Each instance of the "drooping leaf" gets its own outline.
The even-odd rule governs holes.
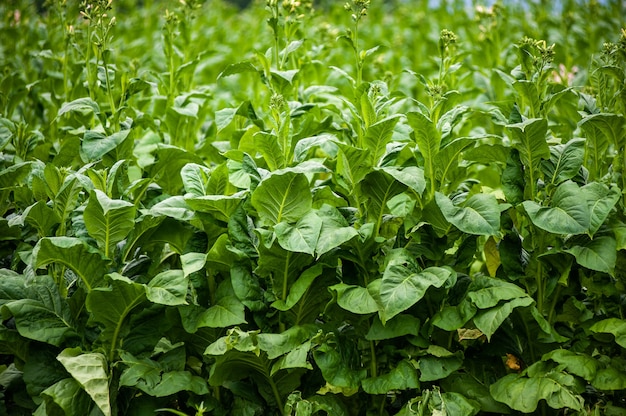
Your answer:
[[[462,206],[456,206],[448,197],[438,192],[435,195],[436,202],[446,219],[460,230],[468,234],[487,235],[498,235],[500,227],[500,211],[497,200],[494,195],[480,193],[472,196],[465,201]]]
[[[406,360],[401,360],[394,369],[393,367],[388,373],[375,377],[363,379],[361,383],[364,391],[369,394],[385,394],[390,391],[400,390],[415,389],[419,388],[419,382],[416,369],[411,363]]]
[[[473,321],[476,327],[490,340],[492,336],[505,320],[513,311],[516,307],[524,307],[529,306],[535,301],[529,296],[516,298],[507,302],[486,310],[479,311],[473,318]]]
[[[60,294],[57,286],[51,276],[38,276],[30,287],[25,291],[26,298],[7,301],[1,308],[3,316],[13,316],[15,320],[15,325],[20,335],[26,338],[50,344],[58,347],[66,340],[77,335],[74,325],[72,314],[68,303]]]
[[[418,270],[412,265],[413,261],[410,260],[410,255],[406,254],[398,256],[390,261],[385,269],[380,287],[380,297],[383,309],[379,312],[380,320],[384,323],[413,305],[423,298],[430,286],[438,288],[444,285],[448,279],[452,278],[454,272],[449,269],[437,267],[432,267],[422,270]]]
[[[358,231],[353,227],[349,226],[347,221],[335,207],[325,204],[317,211],[317,215],[322,219],[322,224],[315,250],[318,258],[322,255],[347,242],[358,235]]]
[[[490,392],[494,399],[506,404],[515,410],[525,413],[532,413],[536,411],[539,400],[545,399],[548,405],[554,409],[558,409],[569,408],[575,410],[583,410],[583,399],[573,389],[575,382],[573,376],[565,374],[561,372],[556,372],[543,377],[527,377],[514,374],[510,374],[498,380],[490,386]]]
[[[388,209],[387,202],[394,196],[402,192],[406,189],[407,186],[397,181],[391,176],[381,171],[372,171],[366,176],[360,184],[362,194],[368,198],[366,206],[368,221],[376,223],[376,230],[379,230],[382,224],[383,216]]]
[[[608,318],[595,323],[591,326],[590,331],[598,333],[609,333],[615,336],[615,342],[624,348],[626,348],[626,320],[615,318]]]
[[[96,405],[89,395],[84,391],[79,382],[72,378],[65,378],[50,386],[45,390],[41,394],[46,406],[46,414],[54,414],[52,409],[58,406],[64,414],[90,414],[92,410]]]
[[[277,300],[272,303],[271,306],[282,311],[286,311],[295,306],[310,287],[315,279],[321,275],[323,270],[322,264],[318,264],[304,271],[296,281],[291,285],[286,300]]]
[[[443,379],[461,368],[463,364],[463,360],[462,356],[452,355],[441,357],[429,355],[421,358],[419,361],[420,381],[431,381]]]
[[[57,357],[64,367],[89,395],[103,413],[106,416],[112,415],[112,411],[110,399],[109,386],[108,366],[106,358],[100,353],[84,353],[78,348],[66,348]]]
[[[378,292],[378,289],[381,283],[381,279],[377,279],[371,282],[370,282],[367,288],[355,285],[349,285],[342,283],[331,286],[329,290],[337,292],[337,303],[342,308],[353,313],[360,314],[368,314],[377,312],[379,309],[373,294]]]
[[[616,261],[617,255],[616,242],[613,236],[605,235],[589,239],[585,238],[584,240],[564,251],[572,254],[575,258],[577,263],[589,269],[607,273],[613,275],[615,270]]]
[[[584,153],[585,139],[573,139],[564,144],[549,147],[551,155],[549,160],[545,160],[542,164],[546,180],[555,185],[557,185],[567,180],[573,179],[578,173],[584,161]]]
[[[558,187],[553,196],[550,207],[544,207],[533,201],[524,201],[523,205],[531,220],[536,226],[554,234],[581,234],[586,232],[589,228],[591,218],[588,205],[585,197],[585,193],[572,181],[566,181]]]
[[[598,182],[592,182],[582,187],[581,189],[585,195],[589,204],[589,210],[591,215],[589,229],[589,234],[591,235],[595,234],[606,220],[614,207],[617,203],[620,197],[620,190],[615,186],[611,186],[610,188],[603,184]]]
[[[199,212],[209,213],[219,220],[227,223],[242,200],[246,197],[248,191],[241,191],[231,195],[208,195],[193,197],[189,197],[185,198],[186,204],[192,209]]]
[[[387,321],[384,326],[378,317],[375,318],[370,328],[365,336],[365,339],[370,340],[380,340],[391,339],[408,335],[418,336],[420,328],[420,320],[417,318],[407,314],[399,314],[392,319]]]
[[[33,251],[33,268],[36,269],[43,267],[51,263],[60,263],[72,269],[79,277],[88,290],[103,284],[103,276],[107,269],[107,263],[100,252],[94,248],[89,246],[79,238],[73,237],[47,237],[39,240]]]

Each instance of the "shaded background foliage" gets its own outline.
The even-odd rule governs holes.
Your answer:
[[[0,4],[0,318],[0,414],[156,414],[331,415],[624,414],[626,382],[625,255],[626,38],[623,3],[565,1],[555,10],[545,2],[480,4],[464,2],[337,2],[255,1],[245,11],[221,1],[59,1],[41,5],[14,0]]]

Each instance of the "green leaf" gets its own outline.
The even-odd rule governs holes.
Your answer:
[[[24,179],[28,176],[35,166],[35,162],[23,162],[21,163],[14,164],[6,168],[3,168],[0,172],[0,190],[8,189],[13,188],[21,184]]]
[[[622,390],[626,389],[626,374],[618,368],[612,367],[606,367],[598,370],[595,377],[591,383],[594,387],[600,390],[610,391],[611,390]]]
[[[218,80],[225,77],[231,76],[237,74],[249,72],[255,73],[259,72],[257,68],[249,61],[243,61],[237,63],[228,65],[218,76],[217,79]]]
[[[281,333],[259,333],[256,338],[258,342],[259,349],[266,352],[269,359],[274,359],[287,354],[295,348],[306,344],[305,341],[315,335],[317,331],[314,326],[294,326]]]
[[[192,209],[199,212],[208,213],[212,215],[219,221],[228,222],[231,216],[232,216],[242,200],[247,196],[247,191],[241,191],[231,195],[207,195],[195,197],[186,197],[185,200],[186,204]]]
[[[384,214],[387,210],[387,202],[393,197],[406,189],[407,186],[397,181],[391,176],[381,171],[372,171],[366,176],[360,184],[360,190],[361,194],[368,198],[366,205],[368,221],[374,222],[376,226],[375,230],[379,231],[382,224]]]
[[[558,187],[553,196],[550,207],[544,207],[533,201],[524,201],[523,205],[531,220],[537,227],[554,234],[580,234],[585,233],[589,229],[591,216],[585,194],[573,181],[566,181]]]
[[[313,210],[298,220],[295,224],[290,224],[286,222],[281,222],[275,225],[274,230],[278,242],[282,248],[289,251],[307,253],[313,256],[322,227],[322,220]]]
[[[401,183],[409,187],[420,195],[424,192],[426,184],[424,175],[424,171],[422,168],[415,166],[409,166],[401,168],[393,166],[384,166],[379,169],[383,171]]]
[[[90,397],[82,388],[78,381],[72,378],[66,378],[50,386],[45,390],[41,394],[46,406],[46,415],[51,415],[56,414],[50,409],[58,407],[66,415],[75,415],[79,414],[88,415],[92,413],[92,410],[96,405]]]
[[[516,205],[524,201],[524,191],[525,187],[524,168],[519,156],[519,151],[516,149],[511,149],[506,161],[506,166],[502,173],[501,182],[503,192],[507,201],[513,205]]]
[[[529,189],[534,189],[539,178],[541,159],[550,159],[550,150],[546,140],[546,136],[548,124],[546,119],[538,118],[533,119],[528,119],[520,123],[512,124],[508,126],[512,136],[513,147],[519,151],[520,158],[525,168],[527,182],[530,186]],[[527,198],[534,198],[534,195],[527,195]]]
[[[322,274],[323,270],[322,264],[318,264],[304,271],[296,281],[290,286],[289,293],[284,301],[279,299],[273,302],[271,306],[281,311],[286,311],[294,307],[300,300],[311,286],[314,280]]]
[[[588,381],[592,381],[596,376],[599,365],[598,361],[586,354],[574,352],[563,349],[557,349],[543,355],[542,361],[546,361],[550,359],[562,365],[564,369],[568,372],[583,378]]]
[[[117,274],[108,275],[110,282],[110,287],[106,288],[96,288],[88,293],[85,303],[87,309],[91,314],[91,319],[96,322],[102,324],[103,328],[99,337],[109,348],[109,359],[112,360],[118,347],[118,342],[126,336],[130,330],[127,319],[133,310],[146,300],[146,291],[143,285],[133,282],[129,279]]]
[[[606,220],[620,198],[621,193],[618,187],[614,185],[609,188],[604,184],[597,182],[592,182],[582,187],[581,190],[586,196],[589,206],[589,210],[591,215],[589,229],[589,234],[591,235],[595,234]]]
[[[377,312],[379,308],[373,294],[377,293],[382,279],[377,279],[371,282],[370,282],[367,288],[354,285],[349,285],[342,283],[329,287],[329,290],[337,292],[337,304],[342,308],[353,313],[360,314],[368,314]]]
[[[157,361],[147,358],[137,358],[131,354],[126,352],[121,352],[122,363],[127,367],[120,376],[120,385],[138,388],[153,397],[163,397],[172,395],[181,391],[189,391],[199,395],[208,393],[208,388],[205,381],[201,377],[193,376],[189,371],[175,370],[168,370],[167,365],[162,364],[161,359]]]
[[[80,348],[66,348],[57,357],[64,367],[89,395],[103,413],[106,416],[112,415],[109,390],[108,366],[106,358],[101,353],[82,353]]]
[[[187,304],[186,299],[188,284],[188,278],[183,272],[183,270],[168,270],[160,273],[151,279],[146,288],[147,299],[154,303],[171,306]]]
[[[449,269],[438,267],[432,267],[419,271],[415,268],[414,263],[408,252],[403,252],[390,260],[385,269],[380,287],[380,296],[382,308],[379,314],[382,323],[384,324],[396,315],[412,306],[424,297],[428,288],[433,287],[438,288],[442,286],[450,279],[454,277],[454,272]]]
[[[385,394],[390,391],[400,390],[417,389],[419,388],[419,382],[416,369],[408,360],[402,360],[386,374],[375,377],[364,379],[361,383],[364,391],[369,394]]]
[[[448,221],[460,230],[468,234],[485,235],[495,235],[499,234],[500,228],[500,211],[498,203],[494,195],[490,194],[475,194],[465,201],[461,207],[457,206],[447,197],[441,193],[437,192],[435,196],[437,204]]]
[[[9,315],[14,317],[16,327],[20,335],[24,337],[56,346],[60,346],[67,339],[77,335],[73,323],[72,313],[66,300],[62,298],[54,281],[50,276],[39,276],[34,279],[33,285],[26,290],[27,298],[8,301],[1,308],[3,317]]]
[[[87,244],[79,238],[71,237],[47,237],[39,240],[33,251],[32,263],[35,270],[51,263],[60,263],[70,268],[79,276],[85,287],[89,290],[102,284],[104,274],[108,267],[107,263],[100,252]]]
[[[294,223],[304,216],[312,207],[312,196],[309,187],[309,183],[304,174],[289,172],[271,175],[262,181],[254,191],[251,200],[252,206],[256,209],[260,219],[266,223],[273,225],[277,224],[281,222]]]
[[[206,166],[194,163],[188,163],[182,168],[180,173],[185,191],[195,197],[198,197],[206,195],[206,184],[210,175],[210,169]]]
[[[189,163],[195,163],[203,166],[203,162],[200,157],[196,155],[174,146],[159,144],[155,153],[156,158],[156,162],[146,169],[147,174],[154,179],[156,183],[163,187],[164,191],[171,195],[176,195],[183,186],[182,178],[180,174],[183,167]]]
[[[286,163],[283,150],[276,135],[272,133],[264,132],[259,132],[254,135],[255,148],[260,152],[264,159],[269,170],[272,171],[285,167]]]
[[[97,131],[89,130],[85,132],[81,146],[81,152],[80,150],[81,159],[86,162],[93,162],[101,159],[105,155],[117,147],[129,137],[130,130],[124,130],[114,133],[109,136]]]
[[[25,209],[22,215],[25,219],[25,221],[34,226],[37,230],[40,236],[47,236],[51,230],[51,228],[60,223],[61,219],[54,210],[47,205],[44,201],[39,201]]]
[[[390,142],[395,127],[401,116],[396,114],[381,120],[373,124],[369,125],[365,133],[364,140],[364,147],[370,151],[371,165],[377,165],[384,154],[386,149],[386,145]],[[363,94],[366,99],[368,94]]]
[[[573,139],[564,144],[549,147],[551,155],[549,160],[543,161],[542,165],[547,182],[557,185],[567,180],[573,179],[578,173],[584,161],[584,153],[585,139]]]
[[[571,254],[575,257],[577,263],[586,268],[614,275],[617,256],[617,250],[616,241],[611,235],[595,237],[593,240],[586,239],[578,244],[564,251]]]
[[[480,311],[474,316],[473,321],[477,329],[479,329],[490,341],[491,337],[505,320],[512,312],[514,308],[530,306],[535,301],[529,296],[513,299],[505,303],[486,310]]]
[[[358,231],[353,227],[349,226],[347,221],[336,208],[325,204],[316,212],[322,221],[322,224],[315,250],[318,258],[329,251],[342,245],[358,235]]]
[[[420,377],[419,378],[420,381],[431,381],[443,379],[461,368],[463,364],[463,360],[461,356],[453,355],[445,357],[438,357],[429,355],[421,358],[419,362]]]
[[[490,392],[494,399],[506,404],[515,410],[525,413],[532,413],[536,411],[539,400],[545,399],[548,405],[554,409],[569,408],[575,410],[583,410],[583,399],[572,390],[575,382],[572,376],[556,372],[544,377],[527,377],[514,374],[510,374],[498,380],[490,386]]]
[[[615,336],[615,342],[622,347],[626,349],[626,320],[615,318],[608,318],[595,323],[590,328],[591,331],[597,333],[609,333]]]
[[[435,189],[434,183],[435,181],[436,164],[435,157],[440,150],[441,142],[441,136],[432,120],[425,115],[419,112],[411,112],[407,114],[408,123],[413,130],[413,137],[418,147],[418,149],[424,158],[425,163],[424,168],[425,177],[431,182],[431,189]]]
[[[420,321],[419,319],[407,314],[400,314],[388,321],[383,325],[377,315],[364,338],[371,341],[391,339],[401,337],[408,335],[418,336],[420,328]]]
[[[98,103],[87,97],[83,97],[72,101],[68,103],[64,103],[59,110],[56,117],[59,118],[63,115],[67,113],[73,112],[77,112],[83,114],[87,114],[92,113],[97,115],[100,114],[100,109]]]
[[[88,204],[84,212],[85,225],[89,233],[98,243],[99,247],[103,250],[105,257],[111,257],[114,251],[115,245],[127,237],[134,226],[135,211],[135,206],[127,201],[111,199],[104,193],[96,189],[91,192]]]

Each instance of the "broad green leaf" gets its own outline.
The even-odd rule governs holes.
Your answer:
[[[28,287],[25,294],[29,297],[6,302],[1,308],[3,317],[13,316],[15,320],[15,325],[20,335],[24,337],[56,346],[60,346],[65,341],[77,335],[73,322],[72,313],[67,302],[60,294],[57,286],[50,276],[39,276],[34,279],[32,286]],[[11,294],[4,292],[3,297]],[[13,289],[12,293],[17,294]]]
[[[92,113],[97,115],[100,114],[100,109],[98,103],[87,97],[83,97],[63,104],[59,110],[56,117],[58,118],[67,113],[74,112],[78,112],[82,114],[87,114]]]
[[[476,138],[470,137],[463,137],[454,140],[443,147],[435,156],[435,170],[436,178],[442,183],[450,183],[455,174],[464,170],[461,157],[463,151],[478,141]]]
[[[420,321],[419,319],[407,314],[400,314],[388,321],[383,325],[377,315],[364,338],[368,340],[380,340],[391,339],[401,337],[408,335],[418,336],[420,328]]]
[[[368,221],[374,222],[376,226],[375,230],[379,231],[383,220],[383,216],[387,210],[387,202],[393,197],[407,189],[405,185],[397,181],[391,176],[381,171],[372,171],[366,176],[360,184],[360,193],[369,199],[366,204],[367,216]]]
[[[463,364],[463,360],[462,356],[453,355],[445,357],[439,357],[429,355],[419,359],[420,381],[431,381],[443,379],[461,368]]]
[[[437,204],[448,221],[460,230],[468,234],[485,235],[497,235],[500,230],[500,209],[497,201],[494,195],[490,194],[475,194],[465,201],[462,206],[456,206],[448,197],[438,192],[435,195]]]
[[[65,228],[65,224],[67,220],[76,207],[79,201],[79,195],[83,188],[77,176],[74,176],[65,180],[55,198],[53,207],[56,214],[59,216],[61,224],[57,233],[57,235],[63,235]]]
[[[583,378],[588,381],[592,381],[596,376],[599,364],[597,360],[586,354],[574,352],[564,349],[556,349],[543,355],[542,360],[546,361],[550,359],[562,365],[564,369],[568,372]]]
[[[391,166],[385,166],[380,169],[398,181],[409,187],[420,195],[424,192],[426,184],[423,168],[415,166],[409,166],[402,168]]]
[[[195,197],[198,197],[206,195],[205,189],[210,175],[210,169],[206,166],[194,163],[188,163],[182,168],[180,173],[185,191]]]
[[[186,277],[198,271],[202,270],[205,266],[207,258],[207,254],[194,252],[184,253],[180,258],[183,274]]]
[[[524,298],[528,297],[527,293],[517,285],[508,282],[493,278],[482,277],[476,280],[475,280],[468,294],[468,298],[472,301],[474,305],[480,309],[485,309],[493,307],[497,305],[502,301],[507,301],[519,298]],[[472,290],[474,286],[478,290]]]
[[[617,149],[623,146],[625,138],[624,133],[625,122],[626,120],[622,114],[602,113],[595,114],[591,114],[585,117],[579,122],[579,126],[587,133],[590,129],[595,129],[601,132],[612,145]]]
[[[408,123],[413,130],[413,137],[418,147],[418,149],[424,158],[424,171],[426,179],[431,182],[431,190],[436,189],[435,184],[436,163],[435,158],[440,149],[441,143],[441,136],[432,120],[425,115],[419,112],[411,112],[407,114]]]
[[[302,345],[317,332],[315,326],[294,326],[281,333],[259,333],[256,338],[258,342],[259,349],[266,352],[269,359],[274,359],[287,354],[295,348]]]
[[[327,384],[326,388],[335,392],[340,392],[345,395],[349,396],[357,392],[360,386],[361,382],[366,376],[366,370],[358,365],[356,345],[349,345],[351,341],[339,339],[335,339],[336,342],[331,346],[327,343],[323,344],[313,351],[313,356],[317,365],[320,369]]]
[[[462,327],[474,316],[478,309],[469,301],[465,300],[456,306],[446,306],[434,315],[432,320],[432,324],[437,327],[447,331],[453,331]]]
[[[612,236],[598,236],[591,240],[582,241],[581,243],[563,251],[572,254],[575,258],[577,263],[586,268],[614,275],[617,256],[616,241]]]
[[[73,237],[48,237],[39,240],[33,251],[33,268],[37,269],[52,263],[60,263],[72,269],[80,278],[87,289],[90,290],[103,284],[104,273],[108,268],[107,263],[99,251],[86,244],[83,240]]]
[[[595,234],[606,220],[618,201],[621,193],[618,187],[613,185],[610,188],[603,184],[598,182],[592,182],[582,187],[581,189],[586,196],[589,205],[589,209],[591,216],[590,220],[589,233],[591,235]]]
[[[322,220],[315,211],[311,211],[298,220],[294,225],[286,222],[281,222],[275,225],[274,230],[278,242],[282,248],[289,251],[306,253],[312,255],[314,254],[322,227]]]
[[[104,193],[96,189],[91,192],[88,204],[84,212],[85,225],[89,233],[98,243],[99,247],[103,250],[105,257],[112,257],[114,252],[115,245],[128,236],[134,225],[135,211],[135,206],[127,201],[111,199]]]
[[[88,394],[84,391],[79,382],[72,378],[65,378],[50,386],[40,394],[46,403],[46,409],[54,408],[56,406],[62,410],[62,414],[71,415],[83,414],[86,415],[92,414],[92,407],[97,407]],[[55,413],[46,411],[46,415]]]
[[[44,201],[39,201],[26,209],[22,215],[27,222],[36,228],[40,236],[46,236],[50,234],[51,228],[60,223],[61,219],[54,210],[47,205]]]
[[[273,225],[283,222],[292,223],[297,221],[305,215],[312,207],[312,197],[308,181],[304,174],[289,172],[271,175],[261,182],[252,194],[251,203],[256,210],[261,220],[269,224]]]
[[[524,201],[523,205],[533,224],[542,229],[551,233],[558,234],[581,234],[588,231],[591,217],[585,193],[572,181],[566,181],[558,187],[553,196],[549,207],[544,207],[533,201]]]
[[[0,190],[12,188],[18,186],[29,174],[33,170],[34,162],[23,162],[21,163],[13,164],[6,168],[3,168],[0,172]]]
[[[286,163],[282,147],[280,146],[278,138],[275,134],[266,132],[259,132],[254,135],[256,150],[261,153],[269,170],[272,171],[285,167]]]
[[[166,216],[180,221],[189,222],[193,222],[195,219],[195,214],[185,200],[183,196],[177,195],[162,200],[154,205],[149,209],[148,214],[155,217]]]
[[[106,288],[96,288],[88,293],[85,303],[87,309],[91,314],[91,319],[101,324],[103,328],[100,334],[100,338],[108,347],[109,360],[114,359],[120,340],[126,336],[131,329],[128,323],[128,317],[134,309],[146,301],[146,291],[144,286],[120,275],[112,274],[109,275],[110,287]]]
[[[89,130],[85,132],[81,146],[81,158],[86,162],[93,162],[103,158],[102,157],[117,147],[129,137],[130,130],[124,130],[114,133],[109,136],[97,131]]]
[[[186,299],[188,284],[188,277],[184,274],[183,270],[167,270],[153,277],[146,286],[146,293],[148,300],[154,303],[171,306],[187,304]]]
[[[215,123],[217,128],[219,132],[227,127],[232,123],[236,116],[240,116],[248,119],[252,121],[257,122],[258,118],[250,101],[243,101],[238,107],[234,108],[224,108],[219,110],[215,112]]]
[[[556,409],[569,408],[575,410],[583,410],[583,399],[572,390],[575,382],[572,376],[561,373],[554,373],[544,377],[527,377],[514,374],[510,374],[498,380],[490,386],[490,392],[494,399],[506,404],[515,410],[525,413],[532,413],[536,411],[539,400],[544,399],[551,408]]]
[[[383,309],[378,313],[383,324],[401,312],[409,308],[423,298],[430,286],[438,288],[444,285],[449,279],[454,277],[453,271],[439,267],[432,267],[419,271],[410,266],[411,262],[408,253],[398,256],[390,261],[384,271],[380,288],[380,297]]]
[[[199,156],[188,152],[178,147],[163,144],[159,144],[155,153],[156,158],[156,162],[146,168],[147,174],[158,184],[163,187],[164,191],[171,195],[176,195],[184,185],[180,173],[183,167],[189,163],[204,164]]]
[[[108,364],[106,358],[101,353],[82,353],[80,348],[66,348],[56,357],[72,376],[90,396],[105,416],[110,416],[112,413],[109,390]]]
[[[442,388],[449,392],[457,392],[463,394],[463,396],[479,404],[482,411],[485,412],[500,414],[509,414],[510,410],[507,406],[493,399],[486,384],[481,380],[472,375],[465,372],[455,372],[445,379],[440,381]],[[446,394],[453,394],[451,393],[443,393]]]
[[[506,166],[502,173],[501,182],[503,192],[507,201],[513,205],[516,205],[524,201],[524,192],[525,186],[524,169],[520,159],[519,152],[517,149],[511,149],[506,161]]]
[[[390,391],[400,390],[417,389],[419,388],[419,382],[416,369],[408,360],[402,360],[386,374],[375,377],[363,379],[361,383],[364,391],[369,394],[385,394]]]
[[[611,390],[617,390],[617,391],[626,389],[626,375],[624,372],[617,368],[609,366],[610,367],[599,369],[597,372],[595,377],[591,383],[594,387],[600,390],[610,391]]]
[[[377,312],[379,308],[373,294],[377,292],[382,280],[378,279],[371,282],[367,288],[354,285],[349,285],[342,283],[329,287],[329,290],[337,292],[337,304],[342,308],[353,313],[360,314],[368,314]]]
[[[237,74],[248,72],[257,73],[258,69],[249,61],[244,61],[229,65],[218,75],[217,80],[226,77],[231,76]]]
[[[347,221],[335,207],[325,204],[316,212],[322,221],[322,225],[317,242],[317,246],[315,249],[318,258],[329,251],[342,245],[358,235],[358,231],[353,227],[349,226]]]
[[[206,394],[208,390],[206,383],[202,378],[192,375],[189,371],[175,370],[170,370],[160,362],[147,358],[138,358],[127,352],[121,352],[122,363],[127,367],[120,376],[120,385],[138,388],[151,396],[158,397],[165,397],[183,391],[189,391],[199,395]]]
[[[525,297],[517,298],[489,309],[477,312],[473,319],[475,326],[490,340],[492,336],[500,326],[513,311],[516,307],[524,307],[532,305],[534,301],[529,295]]]
[[[626,320],[615,318],[608,318],[595,323],[590,327],[590,331],[597,333],[609,333],[615,336],[615,342],[622,347],[626,349]]]
[[[436,406],[441,407],[444,414],[452,416],[452,415],[459,416],[472,416],[477,414],[481,409],[478,402],[467,398],[463,395],[455,392],[445,392],[439,396],[435,394],[434,401]],[[434,410],[433,415],[436,414]],[[440,398],[440,400],[436,399]]]
[[[277,300],[272,303],[271,306],[281,311],[286,311],[294,307],[300,300],[311,286],[314,280],[322,274],[323,270],[323,265],[319,263],[314,266],[304,271],[296,281],[291,285],[286,300]]]
[[[248,191],[241,191],[231,195],[209,195],[194,197],[186,197],[185,200],[186,204],[192,209],[199,212],[208,213],[212,215],[219,221],[228,222],[231,216],[232,216],[242,200],[246,197]]]
[[[525,167],[526,179],[530,189],[534,189],[540,176],[540,169],[541,159],[550,159],[550,150],[546,138],[548,124],[546,119],[538,118],[526,120],[520,123],[512,124],[508,126],[512,136],[513,147],[519,151],[520,159]],[[534,195],[526,195],[527,198],[534,198]]]
[[[361,149],[346,145],[339,144],[340,151],[338,153],[336,171],[337,173],[336,178],[339,182],[339,184],[349,192],[352,192],[354,188],[365,176],[371,169],[368,162],[369,158],[369,151],[365,149]]]
[[[584,153],[585,139],[573,139],[564,144],[560,145],[551,146],[550,151],[551,155],[549,160],[545,160],[542,164],[546,181],[555,185],[557,185],[567,180],[573,179],[578,173],[584,161]]]
[[[385,151],[387,143],[391,140],[395,126],[399,120],[400,116],[396,114],[381,120],[369,126],[365,132],[364,141],[364,147],[370,151],[371,165],[378,165],[379,162]]]

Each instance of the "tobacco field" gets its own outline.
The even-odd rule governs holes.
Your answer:
[[[161,415],[314,416],[626,415],[626,4],[620,0],[502,1],[347,0],[337,1],[255,0],[245,8],[217,0],[68,0],[46,1],[8,0],[0,2],[0,415]]]

